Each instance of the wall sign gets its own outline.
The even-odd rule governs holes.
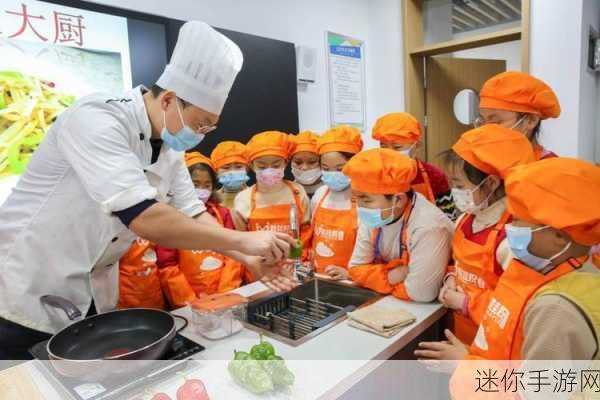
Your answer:
[[[330,126],[345,124],[353,126],[364,132],[366,124],[366,106],[364,41],[326,31],[327,59],[329,86],[329,96]]]

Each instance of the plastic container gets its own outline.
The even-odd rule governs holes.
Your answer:
[[[242,323],[245,319],[247,299],[239,294],[230,293],[205,296],[197,300],[192,303],[192,323],[197,333],[209,339],[215,340],[230,336],[240,331],[243,327]]]

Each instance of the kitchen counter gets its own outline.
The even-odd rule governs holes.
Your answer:
[[[274,346],[278,354],[284,357],[290,369],[296,376],[296,383],[286,390],[260,396],[254,396],[233,382],[227,371],[227,363],[232,359],[234,350],[248,350],[258,342],[258,334],[254,331],[246,328],[231,337],[215,341],[209,340],[196,333],[191,323],[181,334],[204,346],[206,350],[192,357],[199,362],[187,373],[189,377],[198,378],[204,382],[212,399],[253,398],[269,399],[274,398],[299,399],[336,398],[342,395],[380,366],[383,362],[404,348],[416,338],[430,328],[444,316],[446,309],[437,303],[425,304],[405,302],[389,296],[381,299],[378,304],[391,308],[402,308],[416,315],[416,322],[408,326],[393,338],[385,338],[350,327],[345,320],[304,343],[296,347],[283,343],[271,338],[267,338]],[[62,399],[66,397],[54,393],[33,366],[35,362],[29,362],[24,367],[28,369],[38,387],[43,388],[47,400]],[[163,391],[169,394],[175,399],[175,391],[182,383],[181,378],[175,378],[155,388],[154,392]],[[187,307],[175,311],[174,314],[183,316],[191,320],[191,309]]]

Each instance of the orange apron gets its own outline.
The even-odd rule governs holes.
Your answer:
[[[435,205],[436,203],[435,198],[430,181],[429,177],[424,167],[422,162],[420,160],[416,160],[416,161],[420,175],[422,176],[423,182],[411,185],[412,189],[417,192],[421,194],[430,202]]]
[[[511,263],[498,282],[489,303],[476,337],[470,349],[470,354],[490,360],[521,360],[522,347],[524,340],[523,324],[524,314],[527,304],[532,297],[542,286],[556,279],[581,267],[587,256],[577,259],[572,259],[560,265],[546,275],[537,272],[515,259]]]
[[[354,247],[356,239],[358,222],[356,202],[352,200],[351,210],[346,210],[330,209],[322,207],[324,201],[330,193],[328,189],[313,212],[313,230],[312,249],[314,265],[317,273],[324,273],[326,267],[332,265],[342,267],[347,269]]]
[[[208,250],[182,250],[179,254],[179,268],[186,278],[196,295],[222,293],[239,287],[242,282],[242,278],[245,268],[238,262],[218,253]],[[215,217],[222,227],[224,223],[222,216],[215,205],[206,205],[212,210],[211,214]]]
[[[139,307],[165,309],[165,303],[161,289],[161,285],[158,270],[156,263],[156,255],[152,243],[143,239],[139,238],[134,241],[129,249],[121,258],[119,262],[119,301],[118,308],[132,308]]]
[[[453,240],[452,247],[455,263],[455,270],[457,287],[460,287],[469,298],[468,315],[464,315],[456,310],[452,312],[454,334],[464,343],[470,344],[474,340],[478,325],[486,309],[489,296],[497,283],[499,276],[495,270],[495,262],[496,244],[498,235],[503,229],[510,217],[509,212],[505,212],[489,234],[484,245],[477,244],[465,237],[462,228],[465,223],[474,219],[471,215],[466,215],[457,226]]]
[[[248,231],[270,231],[291,234],[291,226],[289,217],[291,205],[289,204],[270,205],[266,207],[256,208],[256,185],[253,185],[251,195],[251,206],[250,215],[248,221]],[[299,193],[289,181],[283,181],[292,192],[298,212],[299,225],[301,225],[303,220],[303,210]]]

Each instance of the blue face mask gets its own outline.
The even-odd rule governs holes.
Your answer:
[[[323,171],[322,176],[322,180],[326,186],[327,186],[332,190],[336,192],[342,191],[346,189],[350,186],[350,179],[340,171]]]
[[[170,133],[166,127],[166,114],[163,110],[163,129],[161,132],[161,138],[168,147],[176,151],[184,151],[189,150],[197,146],[204,138],[205,134],[195,132],[184,123],[178,103],[176,99],[176,106],[183,128],[176,133]]]
[[[533,229],[529,227],[518,227],[511,224],[506,224],[505,228],[507,240],[510,248],[515,257],[526,265],[539,272],[543,270],[551,264],[553,260],[565,253],[571,245],[570,241],[560,252],[548,259],[542,258],[530,253],[528,249],[533,237],[533,232],[540,231],[549,227],[545,226]]]
[[[377,229],[382,227],[390,223],[394,220],[394,213],[392,212],[388,218],[383,219],[381,215],[384,211],[391,210],[395,208],[396,199],[394,197],[394,203],[392,207],[383,209],[379,208],[375,209],[360,207],[357,208],[358,217],[361,223],[370,229]]]
[[[237,191],[241,189],[244,184],[248,182],[249,178],[245,170],[232,170],[219,175],[218,180],[223,186],[225,190],[230,191]]]

